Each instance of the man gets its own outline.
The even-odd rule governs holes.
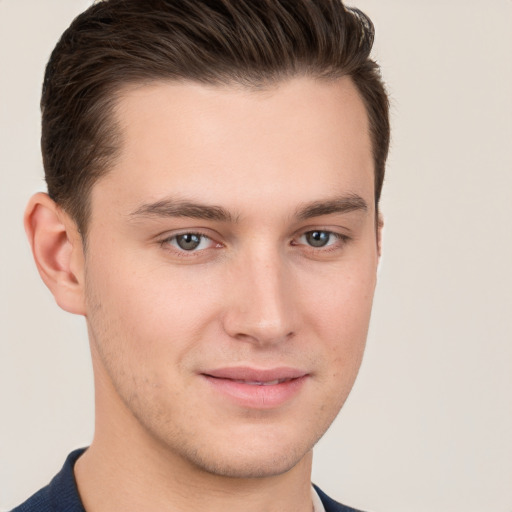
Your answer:
[[[27,208],[25,225],[40,275],[62,309],[86,317],[95,379],[96,421],[94,438],[89,448],[72,453],[54,480],[15,511],[219,511],[351,511],[310,485],[312,448],[338,414],[354,382],[364,349],[376,279],[381,227],[378,206],[389,140],[388,103],[376,64],[368,58],[374,36],[370,20],[360,12],[346,9],[338,0],[108,0],[94,5],[74,21],[57,45],[48,63],[43,89],[42,151],[49,194],[35,194]]]

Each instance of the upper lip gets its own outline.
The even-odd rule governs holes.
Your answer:
[[[308,372],[297,368],[289,367],[278,367],[266,369],[243,366],[238,367],[232,367],[218,368],[202,372],[203,375],[221,379],[225,379],[241,381],[256,382],[269,382],[277,380],[289,380],[299,378],[306,376]]]

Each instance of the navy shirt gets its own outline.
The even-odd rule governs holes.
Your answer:
[[[80,449],[72,452],[68,457],[62,469],[52,480],[49,485],[40,490],[25,502],[10,512],[86,512],[80,500],[74,476],[73,468],[76,461],[85,449]],[[325,508],[326,512],[360,512],[355,509],[342,505],[328,497],[328,496],[315,486],[317,492]]]

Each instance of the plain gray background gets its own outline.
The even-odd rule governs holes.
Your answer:
[[[384,253],[366,356],[356,386],[340,417],[316,449],[314,481],[334,497],[360,508],[378,512],[512,512],[512,225],[512,2],[508,0],[385,0],[353,0],[352,4],[370,14],[377,28],[375,55],[381,64],[392,100],[393,140],[382,207],[385,217]],[[0,0],[0,286],[0,510],[7,510],[47,483],[60,467],[69,450],[90,443],[93,425],[93,388],[84,320],[59,311],[36,273],[23,232],[21,216],[30,193],[45,189],[39,150],[39,97],[44,65],[55,42],[74,16],[90,4],[88,0]]]

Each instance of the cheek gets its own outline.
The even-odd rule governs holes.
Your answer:
[[[348,265],[331,274],[330,279],[326,279],[322,293],[309,294],[309,323],[316,326],[318,338],[323,341],[327,359],[326,364],[329,369],[327,373],[335,385],[350,389],[358,371],[363,356],[368,330],[375,286],[375,267],[372,261],[362,266],[360,260],[357,265]]]
[[[112,347],[121,345],[126,356],[138,361],[151,358],[155,360],[172,350],[174,358],[179,358],[180,351],[193,345],[199,340],[202,327],[206,319],[214,315],[214,307],[219,301],[212,297],[214,291],[205,287],[198,289],[206,280],[187,279],[187,272],[173,270],[170,266],[160,262],[144,264],[144,260],[135,253],[129,256],[106,251],[110,259],[102,258],[88,262],[86,276],[88,312],[88,318],[97,333],[97,341]]]
[[[327,272],[323,275],[317,275],[316,282],[311,282],[305,287],[309,290],[308,294],[304,289],[303,295],[307,298],[305,308],[309,307],[313,316],[317,318],[319,325],[336,338],[336,332],[341,339],[350,340],[358,338],[357,333],[366,334],[370,317],[376,281],[375,274],[375,266],[370,262],[363,265],[360,261],[356,264],[340,265],[337,269]]]

